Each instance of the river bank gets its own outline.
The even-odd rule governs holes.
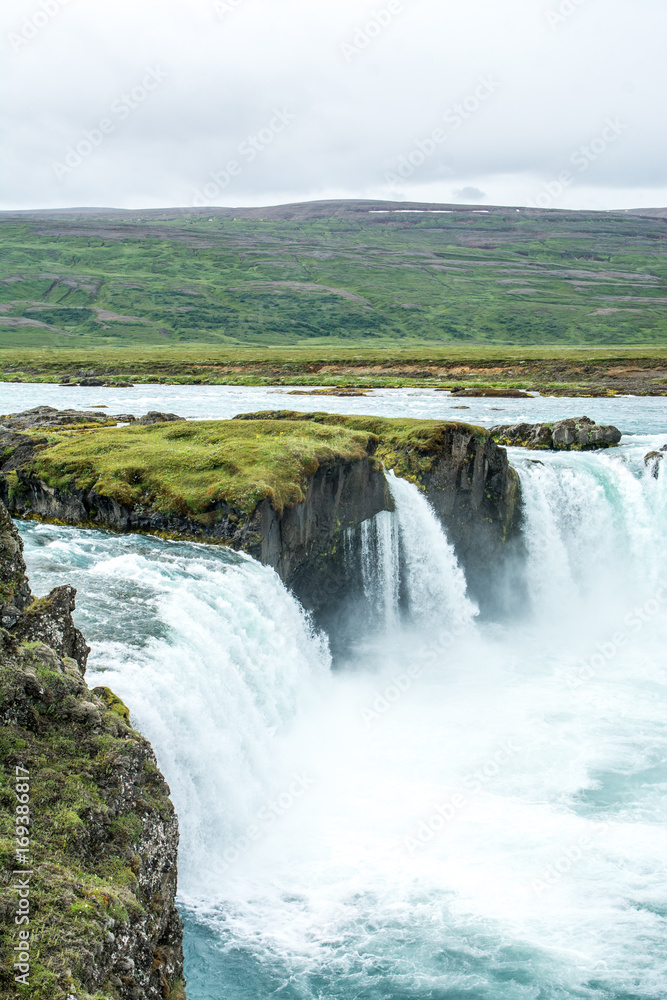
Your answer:
[[[618,395],[667,396],[667,348],[652,345],[644,347],[559,347],[555,348],[479,347],[464,348],[430,345],[401,349],[384,345],[372,348],[203,348],[196,345],[191,348],[131,348],[120,351],[107,348],[79,351],[64,348],[55,350],[3,350],[0,355],[0,382],[61,383],[93,387],[151,384],[308,387],[316,389],[435,388],[448,391],[500,389],[526,391],[548,396],[613,397]]]

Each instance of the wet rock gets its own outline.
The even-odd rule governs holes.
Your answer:
[[[185,420],[185,418],[172,413],[165,413],[157,411],[151,411],[141,418],[136,422],[142,425],[150,425],[164,422],[181,421]]]
[[[20,616],[33,600],[26,574],[26,568],[23,556],[23,542],[17,529],[4,506],[0,503],[0,614],[3,628],[11,627],[8,623],[13,619],[17,620],[16,613]]]
[[[650,469],[652,476],[657,480],[660,474],[661,464],[667,452],[667,445],[665,445],[658,451],[650,451],[644,458],[644,463],[646,467]]]
[[[21,539],[5,508],[0,503],[0,725],[2,729],[3,763],[15,781],[15,765],[30,775],[30,787],[39,789],[39,808],[31,808],[29,849],[21,858],[8,850],[8,865],[30,868],[31,931],[38,944],[30,966],[37,996],[45,995],[35,983],[49,982],[48,997],[104,996],[111,1000],[185,998],[183,977],[182,924],[175,906],[177,875],[178,824],[165,782],[149,743],[129,725],[127,708],[107,687],[89,691],[83,675],[88,648],[71,618],[76,590],[67,586],[55,588],[46,599],[33,600],[25,573]],[[13,920],[17,903],[8,878],[0,881],[0,919]],[[15,796],[6,795],[0,804],[2,826],[15,825]],[[67,949],[67,961],[63,963],[63,941]]]
[[[490,433],[493,439],[502,445],[533,449],[556,450],[593,450],[614,447],[620,443],[623,434],[613,425],[598,425],[588,417],[584,416],[579,418],[570,418],[553,423],[506,425],[492,426]]]
[[[52,590],[47,597],[33,602],[13,629],[13,634],[22,642],[42,642],[63,657],[67,657],[76,661],[83,674],[90,650],[81,632],[75,626],[71,615],[75,608],[76,590],[70,586],[62,586]]]

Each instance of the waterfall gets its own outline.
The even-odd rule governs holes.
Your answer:
[[[521,477],[524,504],[525,538],[528,551],[527,574],[534,612],[557,617],[581,609],[587,613],[594,607],[613,606],[618,596],[630,592],[639,596],[655,589],[664,571],[664,558],[667,545],[667,493],[664,476],[654,479],[643,466],[640,448],[636,454],[594,453],[575,455],[541,454],[539,460],[516,451],[511,455]]]
[[[667,981],[664,935],[667,890],[661,866],[666,851],[667,588],[661,591],[667,548],[666,478],[644,473],[642,453],[535,455],[512,452],[523,486],[527,581],[532,603],[524,619],[452,629],[475,620],[463,573],[428,501],[416,486],[389,475],[396,512],[382,514],[344,542],[347,566],[362,571],[365,597],[386,630],[386,641],[359,649],[348,670],[330,673],[327,646],[274,573],[245,557],[208,547],[35,524],[22,525],[31,580],[37,593],[64,582],[79,587],[77,617],[93,647],[87,680],[110,685],[131,706],[133,722],[150,738],[172,791],[181,823],[180,902],[186,921],[188,994],[191,1000],[279,996],[285,1000],[464,997],[474,1000],[522,1000],[529,997],[659,1000]]]
[[[465,576],[457,560],[453,547],[446,538],[442,526],[427,499],[417,486],[389,472],[388,477],[389,486],[395,504],[405,573],[404,583],[410,614],[414,622],[429,623],[449,622],[459,624],[470,623],[477,613],[477,608],[467,597]]]
[[[364,593],[374,617],[384,629],[394,629],[399,622],[399,590],[400,586],[399,563],[399,543],[396,519],[391,513],[383,511],[370,520],[363,522],[360,529],[361,537],[361,568]]]
[[[465,575],[435,513],[426,498],[414,484],[399,478],[390,471],[388,481],[395,507],[392,513],[385,511],[362,523],[359,529],[359,560],[364,594],[375,631],[392,632],[400,623],[402,609],[404,622],[422,626],[429,623],[446,623],[459,626],[471,623],[479,611],[468,598]],[[354,530],[345,534],[345,571],[352,576],[358,569],[353,553]]]
[[[201,857],[207,857],[207,880],[214,869],[225,870],[224,847],[235,843],[273,792],[279,793],[289,780],[274,759],[275,738],[288,729],[311,690],[327,680],[330,662],[326,641],[315,632],[299,605],[273,571],[244,556],[203,545],[163,542],[138,536],[112,536],[72,529],[62,540],[53,528],[39,526],[28,530],[28,546],[54,539],[36,550],[47,556],[47,574],[67,578],[79,589],[83,629],[95,639],[88,667],[88,683],[109,685],[132,709],[132,723],[147,736],[156,750],[179,815],[182,841],[181,886],[192,890],[203,875]],[[31,572],[33,586],[46,588],[42,568]]]

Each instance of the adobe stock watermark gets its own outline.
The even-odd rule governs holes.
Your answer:
[[[271,827],[291,809],[299,799],[316,784],[316,780],[303,773],[293,775],[293,779],[287,789],[274,799],[267,802],[257,813],[255,822],[249,824],[244,833],[237,837],[223,852],[222,856],[224,864],[222,872],[226,872],[245,854],[251,849],[252,845],[261,839]]]
[[[403,672],[395,677],[381,690],[376,691],[372,703],[361,710],[361,717],[366,727],[370,728],[374,723],[385,715],[412,687],[415,681],[423,676],[423,667],[416,665],[411,665]]]
[[[30,894],[30,878],[33,873],[28,867],[30,862],[30,772],[26,767],[15,766],[15,794],[17,802],[15,809],[15,856],[17,866],[23,866],[13,871],[13,882],[11,889],[17,898],[14,920],[17,936],[16,942],[13,947],[13,960],[14,979],[17,984],[28,986],[30,973],[30,929],[31,917]]]
[[[404,846],[411,856],[431,843],[437,835],[441,834],[453,820],[471,804],[471,798],[458,791],[443,802],[436,805],[431,815],[420,822],[413,835],[404,837]],[[513,740],[509,739],[502,742],[497,750],[481,767],[465,776],[461,784],[463,788],[474,796],[483,791],[518,754],[522,753],[522,748],[514,744]]]
[[[372,43],[392,25],[398,15],[404,12],[402,0],[390,0],[384,7],[376,11],[362,24],[357,25],[351,41],[341,43],[340,50],[347,63],[351,64],[357,57],[365,52]]]
[[[298,117],[284,109],[276,109],[267,126],[242,141],[237,148],[236,157],[231,159],[220,169],[209,174],[210,180],[194,191],[190,203],[192,207],[205,207],[218,197],[228,188],[232,181],[243,173],[244,167],[253,163]]]
[[[399,156],[394,170],[385,172],[384,179],[387,184],[396,185],[414,175],[426,162],[430,158],[435,155],[439,148],[447,142],[451,134],[459,129],[480,110],[483,105],[500,89],[500,83],[490,75],[480,78],[476,88],[462,100],[453,105],[443,114],[442,119],[448,130],[440,126],[436,127],[424,138],[417,140],[411,150]]]
[[[630,127],[616,116],[607,119],[601,132],[587,144],[581,146],[572,152],[569,158],[570,165],[577,168],[578,174],[584,174]],[[547,209],[558,199],[575,183],[576,175],[570,170],[562,170],[554,180],[542,183],[543,190],[532,200],[528,203],[529,207]]]
[[[629,612],[624,619],[625,630],[620,629],[612,635],[609,641],[598,643],[594,654],[585,660],[581,660],[579,666],[564,672],[565,683],[574,690],[597,676],[633,638],[639,632],[656,617],[659,612],[667,606],[667,584],[660,584],[654,597]]]
[[[384,688],[376,690],[372,702],[361,709],[361,717],[367,729],[388,713],[413,686],[415,682],[423,678],[425,668],[434,665],[440,661],[444,653],[452,647],[457,639],[468,631],[469,626],[462,623],[454,623],[450,629],[439,633],[434,642],[418,653],[413,663],[402,672],[391,679]]]
[[[548,23],[552,28],[558,27],[580,9],[586,2],[586,0],[562,0],[556,8],[551,8],[545,12],[545,16]]]
[[[223,20],[230,14],[235,12],[246,3],[246,0],[214,0],[213,5],[213,9],[219,19]]]
[[[61,180],[68,176],[92,156],[96,149],[100,147],[108,136],[116,132],[119,123],[128,119],[162,84],[168,75],[158,67],[149,67],[139,83],[130,90],[121,94],[112,104],[110,108],[111,117],[104,117],[91,129],[84,129],[78,141],[66,147],[62,161],[53,161],[51,166],[56,177]]]
[[[587,836],[582,836],[575,842],[563,848],[551,864],[540,873],[540,877],[532,880],[531,885],[532,889],[538,896],[556,886],[579,865],[584,861],[586,854],[596,847],[595,841]],[[611,824],[604,822],[595,831],[595,835],[598,837],[609,831]]]
[[[62,8],[68,6],[73,0],[40,0],[37,9],[30,15],[25,17],[17,32],[8,32],[7,38],[14,52],[18,52],[40,35],[43,30],[60,12]]]

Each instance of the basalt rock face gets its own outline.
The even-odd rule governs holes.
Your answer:
[[[136,506],[130,507],[91,491],[59,491],[16,470],[13,482],[0,478],[0,499],[18,516],[28,515],[69,524],[111,529],[120,532],[142,532],[212,543],[222,543],[249,554],[274,568],[307,608],[317,612],[336,599],[346,586],[342,567],[343,535],[346,530],[393,506],[381,465],[370,455],[365,459],[349,462],[340,460],[321,464],[309,481],[304,501],[279,513],[264,499],[250,517],[222,502],[212,505],[208,523],[182,516],[162,514]]]
[[[313,610],[320,618],[327,609],[345,599],[350,583],[345,572],[344,533],[384,510],[393,510],[393,503],[381,465],[369,457],[365,460],[321,466],[310,479],[304,501],[280,515],[265,500],[255,517],[261,542],[249,552],[274,568],[308,610]]]
[[[431,503],[439,517],[465,571],[470,593],[486,610],[498,609],[518,586],[518,581],[510,578],[517,559],[523,557],[523,541],[520,530],[521,518],[521,489],[518,474],[509,464],[506,451],[489,437],[483,437],[462,429],[449,431],[432,469],[422,474],[421,482]]]
[[[501,425],[491,428],[490,433],[493,439],[502,445],[523,447],[539,450],[593,450],[614,447],[620,443],[623,434],[615,427],[610,425],[598,425],[587,416],[579,418],[571,418],[554,423],[506,425]]]
[[[667,454],[667,445],[663,445],[658,451],[652,451],[647,454],[644,459],[645,466],[650,469],[651,475],[656,479],[658,479],[664,463],[665,454]]]
[[[83,674],[88,647],[71,620],[75,591],[69,587],[58,587],[42,602],[32,598],[25,575],[21,538],[0,504],[0,580],[19,617],[0,631],[0,764],[3,790],[0,799],[0,834],[3,845],[3,871],[0,875],[0,998],[30,996],[32,1000],[55,1000],[75,995],[80,1000],[103,996],[109,1000],[183,1000],[182,925],[174,904],[177,872],[178,823],[150,744],[128,724],[129,710],[107,688],[88,689]],[[27,879],[29,890],[30,967],[27,980],[17,984],[13,964],[17,940],[15,879]],[[29,840],[17,844],[15,775],[29,776]]]
[[[294,411],[272,411],[268,413],[243,414],[236,419],[312,420],[321,423],[344,424],[354,429],[371,431],[377,438],[375,454],[388,468],[418,484],[425,492],[439,517],[465,571],[471,594],[489,611],[505,606],[505,596],[514,601],[518,584],[512,569],[524,553],[521,532],[521,494],[518,474],[509,464],[505,449],[497,445],[483,428],[452,422],[391,421],[380,418],[339,416],[323,413],[298,413]],[[316,588],[318,578],[324,587],[331,587],[330,579],[346,578],[341,547],[336,561],[331,566],[331,577],[316,565],[305,589]],[[392,510],[391,499],[382,506],[375,502],[370,509]],[[357,483],[353,489],[368,492],[367,484]],[[352,589],[355,583],[347,579],[347,586]]]

